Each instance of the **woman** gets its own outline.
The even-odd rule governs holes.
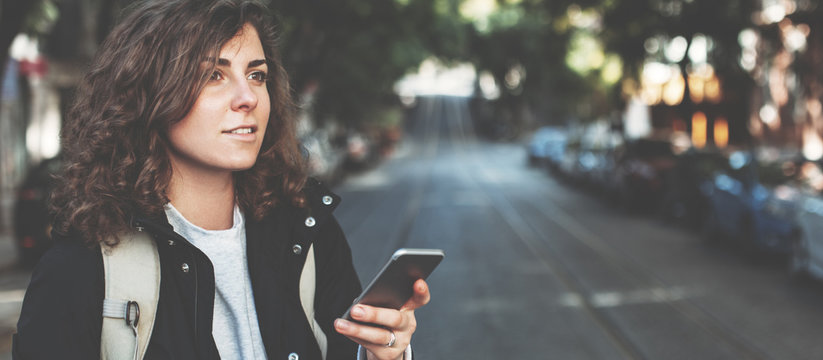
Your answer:
[[[351,316],[359,323],[339,319],[360,290],[345,237],[331,214],[339,199],[315,181],[307,179],[295,135],[294,112],[287,79],[274,46],[274,34],[264,7],[249,1],[156,0],[136,6],[106,40],[79,90],[63,132],[63,154],[66,164],[53,198],[55,246],[42,258],[31,279],[13,343],[15,359],[89,359],[99,357],[105,280],[100,246],[116,245],[122,234],[144,230],[156,239],[161,268],[160,296],[145,359],[321,359],[323,355],[299,300],[298,284],[307,249],[313,246],[316,265],[314,316],[327,339],[326,359],[381,359],[410,358],[409,344],[416,325],[414,309],[429,302],[429,290],[422,279],[415,284],[415,295],[401,311],[357,305]]]

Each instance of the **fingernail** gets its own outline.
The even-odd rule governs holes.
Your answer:
[[[355,306],[352,310],[351,312],[354,317],[361,317],[365,316],[365,312],[363,308],[359,306]]]
[[[335,326],[340,329],[342,330],[346,330],[349,328],[350,324],[346,321],[342,319],[337,319],[335,322]]]

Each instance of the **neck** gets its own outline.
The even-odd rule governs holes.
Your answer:
[[[233,226],[233,211],[235,203],[234,180],[231,172],[205,174],[188,172],[178,168],[174,168],[168,192],[169,200],[174,206],[188,221],[197,226],[209,230],[219,230],[228,229]]]

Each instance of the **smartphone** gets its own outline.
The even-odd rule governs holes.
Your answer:
[[[399,309],[413,296],[413,284],[419,279],[426,279],[445,256],[443,250],[437,249],[421,249],[401,248],[396,251],[378,273],[364,289],[343,316],[344,319],[354,321],[349,314],[355,304],[363,304],[378,307]]]

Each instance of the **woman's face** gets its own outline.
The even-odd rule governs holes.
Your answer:
[[[253,26],[246,24],[239,33],[221,48],[216,68],[189,113],[180,121],[169,128],[170,154],[173,172],[214,173],[228,173],[253,167],[260,149],[267,126],[270,110],[270,100],[267,90],[266,79],[268,70],[262,46],[257,31]]]

